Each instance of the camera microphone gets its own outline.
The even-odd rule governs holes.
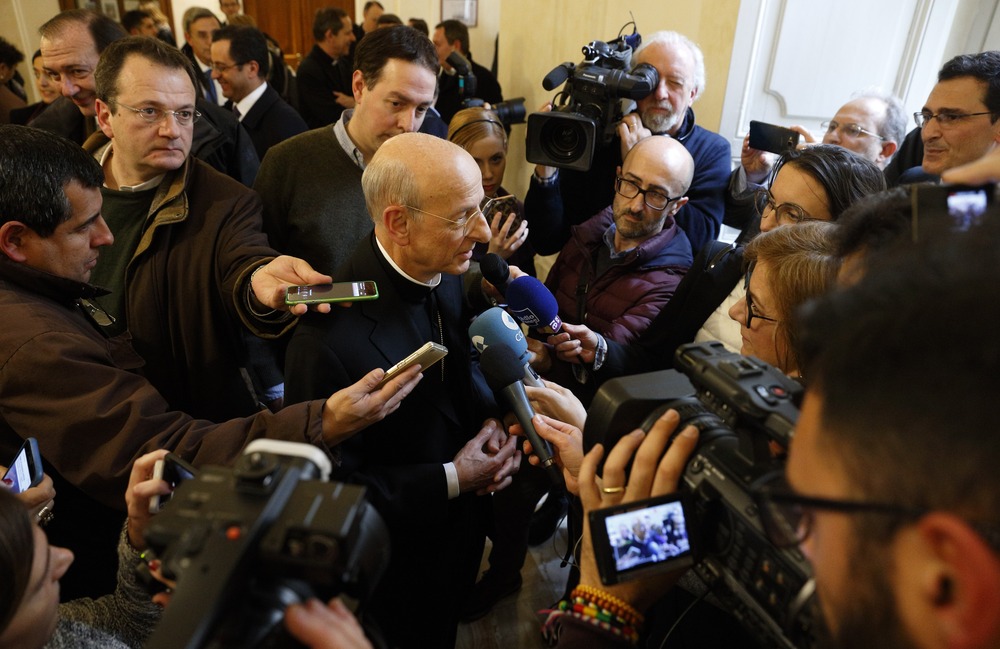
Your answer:
[[[526,436],[532,445],[534,454],[538,457],[554,486],[563,484],[561,470],[554,460],[552,450],[548,442],[539,436],[533,424],[532,419],[535,413],[529,402],[521,379],[522,369],[520,361],[512,350],[504,346],[494,345],[482,350],[480,363],[482,370],[488,384],[493,391],[501,394],[512,409]]]
[[[484,256],[480,262],[480,269],[485,279],[490,283],[504,296],[510,282],[510,273],[508,263],[501,257],[494,253],[489,253]]]
[[[519,325],[506,311],[498,307],[493,307],[479,315],[469,328],[469,335],[475,347],[481,354],[487,348],[491,346],[501,346],[510,348],[524,368],[521,377],[525,384],[535,387],[544,387],[540,377],[529,365],[527,343]]]
[[[526,325],[546,334],[557,334],[563,324],[558,314],[559,308],[555,296],[536,278],[526,275],[517,278],[510,282],[505,295],[508,303],[508,308],[513,316]]]
[[[561,64],[548,73],[544,78],[542,82],[543,87],[546,91],[550,91],[554,90],[564,83],[570,76],[572,64]]]

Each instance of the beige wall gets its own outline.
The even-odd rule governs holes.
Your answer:
[[[17,47],[25,55],[25,61],[17,67],[25,81],[30,104],[41,100],[35,87],[30,57],[39,48],[40,38],[38,34],[38,27],[59,12],[58,0],[0,0],[0,36]]]
[[[541,88],[541,80],[552,68],[565,61],[580,63],[582,46],[594,39],[607,40],[615,37],[632,12],[641,34],[670,28],[685,34],[700,46],[705,55],[707,83],[704,94],[694,105],[698,124],[716,131],[720,121],[740,0],[705,0],[697,3],[674,0],[634,0],[626,5],[619,3],[571,0],[503,0],[500,13],[499,79],[506,97],[524,96],[529,110],[535,110],[553,95]],[[523,198],[532,169],[524,160],[525,126],[516,126],[512,133],[505,187]]]

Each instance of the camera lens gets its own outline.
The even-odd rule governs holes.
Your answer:
[[[495,105],[494,108],[500,120],[504,125],[508,126],[525,122],[526,112],[524,102],[524,98],[516,98]]]
[[[585,151],[587,139],[580,123],[560,120],[551,120],[545,124],[541,134],[541,140],[545,154],[558,162],[570,162],[579,158]]]

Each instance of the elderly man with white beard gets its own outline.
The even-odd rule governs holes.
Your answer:
[[[730,172],[730,147],[726,139],[697,125],[691,105],[705,89],[704,57],[698,46],[677,32],[661,31],[647,36],[633,57],[633,64],[647,63],[657,70],[659,80],[653,92],[637,102],[637,110],[623,118],[618,127],[618,136],[611,144],[597,149],[590,170],[586,172],[537,165],[525,203],[525,216],[531,224],[529,239],[537,252],[544,255],[558,252],[570,237],[570,228],[611,204],[614,194],[616,171],[626,154],[638,141],[653,135],[670,136],[683,144],[694,160],[696,170],[688,195],[689,201],[676,215],[676,222],[686,233],[695,252],[717,237],[725,210],[725,193]],[[535,187],[556,184],[560,192],[538,192]]]

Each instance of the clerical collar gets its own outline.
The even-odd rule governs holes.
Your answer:
[[[419,286],[432,289],[436,287],[440,284],[442,278],[440,272],[429,282],[422,282],[410,276],[397,265],[382,245],[377,236],[375,236],[375,241],[380,252],[393,269],[402,277],[410,282]]]

